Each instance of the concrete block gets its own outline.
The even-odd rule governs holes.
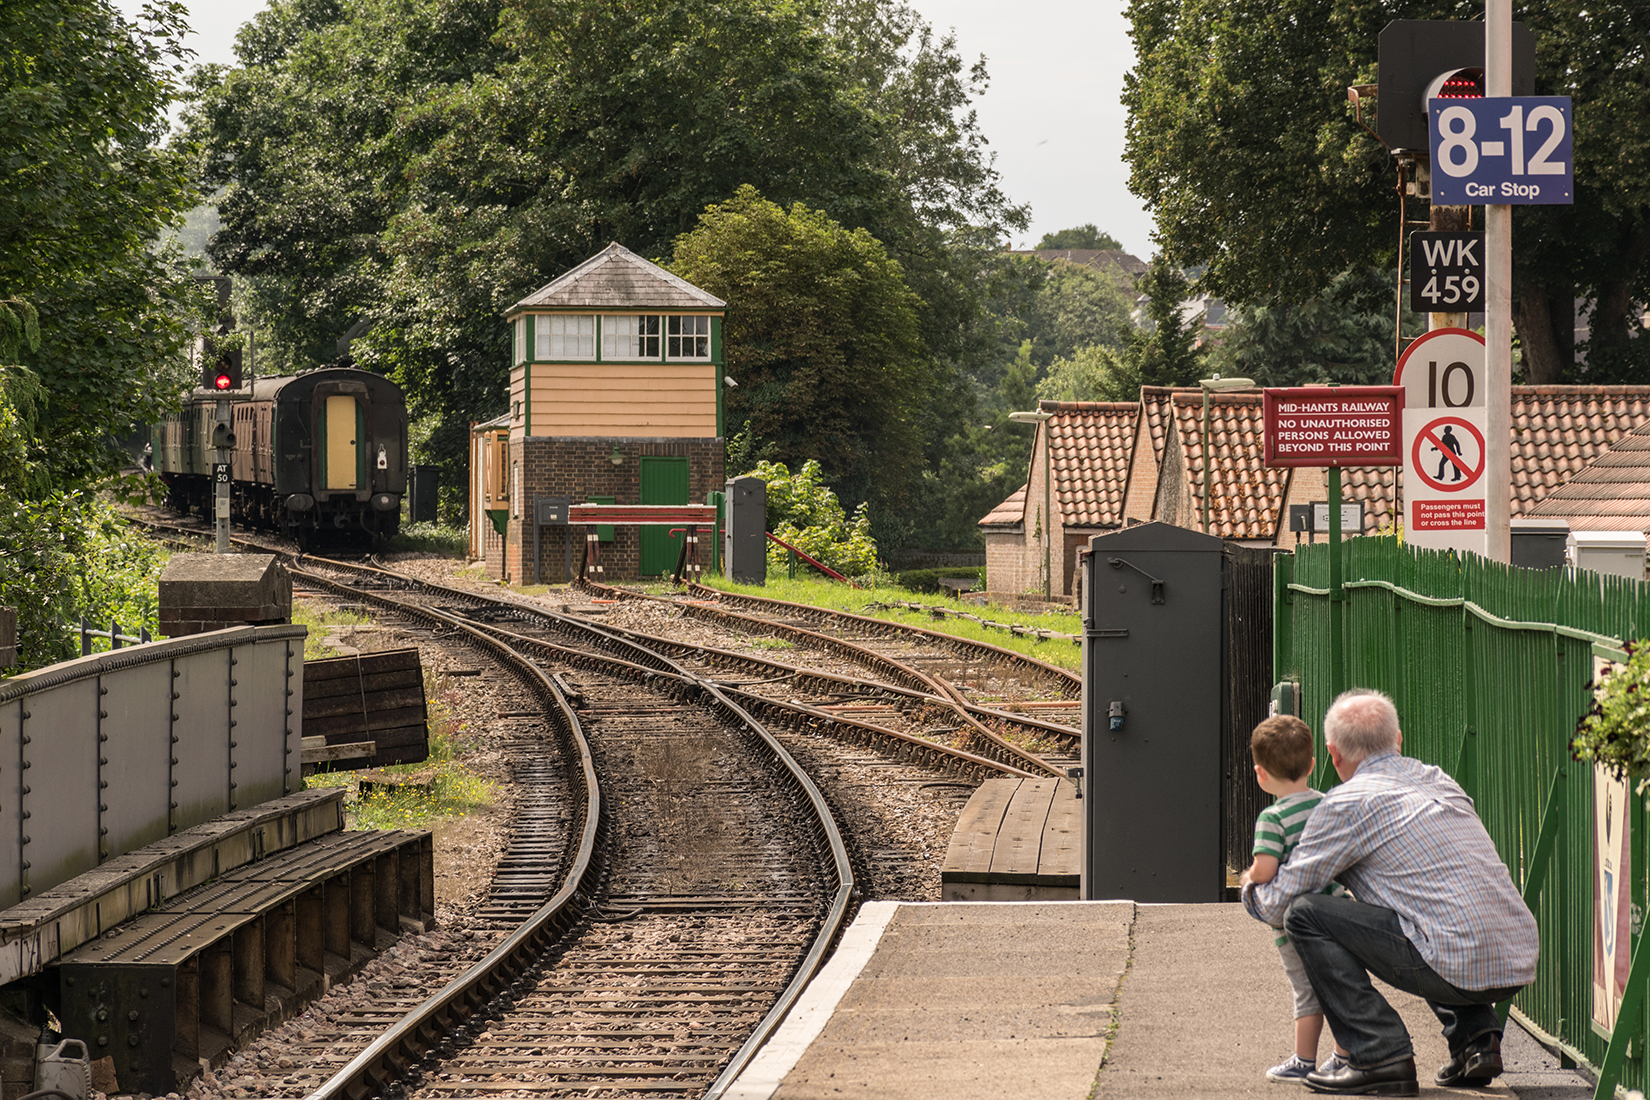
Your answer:
[[[230,623],[272,624],[290,621],[291,604],[291,578],[285,569],[269,554],[178,554],[171,559],[159,580],[160,632],[173,637],[219,628]]]

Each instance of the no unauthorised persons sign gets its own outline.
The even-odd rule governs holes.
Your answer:
[[[1401,387],[1312,387],[1266,388],[1263,394],[1265,461],[1268,467],[1323,467],[1400,465],[1404,462],[1402,450],[1402,416],[1404,392]]]

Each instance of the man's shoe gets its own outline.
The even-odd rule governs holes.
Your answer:
[[[1437,1072],[1434,1079],[1438,1085],[1446,1087],[1481,1087],[1487,1085],[1504,1071],[1500,1050],[1500,1035],[1492,1032],[1473,1041],[1450,1058]]]
[[[1320,1093],[1343,1095],[1416,1096],[1420,1093],[1414,1059],[1410,1058],[1373,1069],[1359,1069],[1348,1066],[1334,1072],[1315,1072],[1305,1077],[1303,1083],[1309,1090]]]

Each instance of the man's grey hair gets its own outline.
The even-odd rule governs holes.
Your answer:
[[[1343,758],[1353,761],[1360,761],[1374,755],[1399,749],[1401,740],[1399,720],[1394,703],[1386,694],[1372,689],[1356,688],[1344,692],[1335,699],[1324,718],[1324,734],[1326,742],[1335,746]]]

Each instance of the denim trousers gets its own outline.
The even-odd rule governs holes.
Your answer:
[[[1413,1057],[1413,1044],[1400,1016],[1373,986],[1371,975],[1394,987],[1424,998],[1440,1022],[1452,1055],[1486,1033],[1501,1033],[1502,1025],[1493,1005],[1514,995],[1520,987],[1477,991],[1460,989],[1436,973],[1407,938],[1394,911],[1346,898],[1313,893],[1295,898],[1287,911],[1284,925],[1304,965],[1335,1039],[1349,1052],[1348,1062],[1355,1068],[1371,1069]]]

